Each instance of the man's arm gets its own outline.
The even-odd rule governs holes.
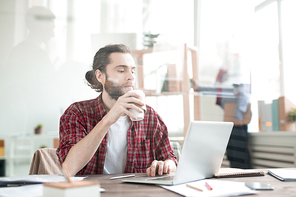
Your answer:
[[[140,108],[131,103],[137,103],[142,106],[144,104],[138,99],[136,99],[137,95],[136,93],[129,93],[129,92],[124,95],[118,98],[117,102],[115,104],[112,108],[102,120],[92,129],[90,133],[72,147],[69,151],[63,164],[68,169],[70,176],[74,175],[84,167],[91,159],[97,150],[107,132],[112,124],[116,122],[121,115],[126,114],[132,118],[137,118],[128,111],[128,109],[132,108],[140,112],[143,112]]]
[[[157,174],[161,175],[165,174],[169,174],[176,171],[177,162],[177,158],[174,154],[174,151],[169,141],[167,128],[165,124],[159,115],[156,115],[158,123],[157,125],[158,125],[153,136],[153,140],[156,148],[154,149],[155,153],[155,159],[151,164],[146,170],[147,176],[154,176]]]
[[[68,169],[70,177],[71,176],[73,176],[83,168],[91,159],[95,153],[102,141],[110,126],[109,127],[110,124],[107,117],[104,117],[92,130],[91,132],[73,146],[72,146],[67,155],[63,163],[64,166]]]

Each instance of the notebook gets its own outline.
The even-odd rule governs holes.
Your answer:
[[[228,178],[243,177],[261,176],[265,176],[265,173],[262,171],[248,171],[244,172],[234,172],[224,173],[220,173],[215,175],[215,178]]]
[[[153,184],[166,185],[173,185],[209,178],[214,177],[214,175],[218,173],[221,165],[233,126],[233,122],[225,122],[203,121],[194,121],[190,123],[186,137],[184,143],[178,166],[176,171],[174,174],[152,177],[142,177],[126,179],[121,180],[124,182],[137,183]]]

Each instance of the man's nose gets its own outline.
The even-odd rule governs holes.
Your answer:
[[[135,78],[134,73],[130,71],[128,74],[127,79],[130,80],[134,80]]]

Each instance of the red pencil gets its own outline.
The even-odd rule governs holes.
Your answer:
[[[214,190],[213,189],[206,181],[205,183],[206,187],[210,190]]]

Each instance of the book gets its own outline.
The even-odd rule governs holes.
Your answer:
[[[260,100],[258,102],[258,119],[259,131],[262,131],[262,106],[264,103],[264,101]]]
[[[274,99],[273,101],[272,99],[272,130],[275,131],[279,131],[279,116],[278,103],[278,99]]]
[[[5,155],[5,151],[4,140],[1,140],[0,138],[0,157],[4,157]]]
[[[276,178],[282,181],[296,181],[296,170],[290,169],[269,169],[267,173]]]
[[[99,197],[100,195],[100,186],[99,182],[85,181],[73,181],[70,183],[65,182],[45,183],[43,185],[43,197],[79,197],[83,196],[94,197]]]
[[[259,176],[263,176],[265,175],[263,171],[249,171],[245,172],[236,172],[224,173],[220,173],[215,175],[215,178],[228,178],[243,177]]]
[[[279,127],[280,131],[295,131],[295,123],[293,122],[289,122],[287,117],[287,113],[293,108],[296,108],[296,105],[293,103],[288,99],[284,96],[278,98],[278,102],[279,118]]]
[[[272,131],[272,105],[271,103],[267,103],[263,102],[261,106],[262,107],[262,111],[260,112],[262,112],[261,116],[262,120],[262,131]]]

